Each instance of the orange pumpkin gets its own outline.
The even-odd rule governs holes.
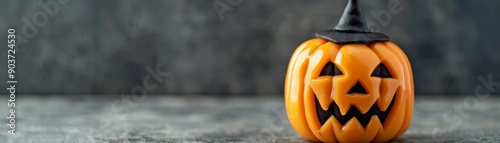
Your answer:
[[[285,81],[285,102],[288,117],[293,128],[307,140],[329,142],[385,142],[400,136],[408,129],[411,120],[414,100],[413,79],[410,62],[402,50],[396,45],[388,40],[387,36],[369,31],[366,25],[359,5],[357,0],[350,0],[338,25],[333,29],[318,33],[316,38],[306,41],[297,48],[290,59]]]

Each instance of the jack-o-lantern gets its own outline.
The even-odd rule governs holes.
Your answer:
[[[285,99],[287,115],[293,128],[307,140],[329,142],[385,142],[402,135],[408,128],[411,120],[414,100],[413,77],[410,63],[403,51],[396,45],[389,41],[389,37],[383,34],[373,32],[368,29],[359,4],[356,0],[350,0],[338,25],[333,29],[317,33],[316,38],[305,42],[298,47],[293,54],[289,63],[285,81]]]

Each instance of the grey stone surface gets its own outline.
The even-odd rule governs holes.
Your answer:
[[[1,126],[0,138],[3,142],[18,143],[22,142],[45,143],[55,143],[110,142],[114,143],[123,142],[307,142],[297,135],[289,125],[285,112],[282,98],[268,97],[241,97],[221,98],[201,96],[149,96],[138,101],[117,96],[96,97],[92,96],[69,97],[53,96],[24,96],[18,98],[17,135],[13,136],[7,134],[6,126]],[[468,96],[448,98],[426,96],[416,98],[414,115],[410,129],[401,137],[392,142],[500,142],[500,98],[488,97]],[[0,112],[2,116],[7,115],[6,110],[2,108]],[[1,123],[7,124],[4,118]]]
[[[66,3],[58,5],[60,11],[49,17],[46,24],[38,24],[36,35],[22,29],[25,24],[24,20],[33,21],[33,17],[45,12],[38,2],[53,2],[57,0],[4,0],[0,6],[0,47],[6,47],[7,28],[17,28],[19,37],[25,37],[28,42],[18,45],[17,64],[20,90],[27,94],[93,94],[97,95],[129,93],[133,87],[142,84],[142,79],[149,73],[144,69],[148,66],[164,65],[163,70],[172,76],[149,94],[216,94],[233,95],[237,94],[256,95],[282,94],[283,79],[288,61],[294,49],[302,42],[313,37],[315,32],[334,26],[338,20],[347,0],[245,0],[237,6],[231,6],[232,11],[226,12],[221,22],[212,2],[219,1],[228,5],[227,0],[59,0]],[[494,81],[500,81],[499,69],[500,61],[498,42],[500,35],[500,0],[457,0],[447,1],[427,0],[362,0],[365,15],[369,23],[387,24],[376,29],[388,35],[408,54],[414,69],[417,94],[457,95],[474,94],[476,77],[493,74]],[[379,22],[373,13],[387,12],[389,1],[399,1],[403,9],[400,13],[392,14],[389,22]],[[7,77],[3,69],[7,62],[0,59],[0,87]],[[1,48],[0,55],[5,56],[7,51]],[[0,93],[7,93],[4,89]]]

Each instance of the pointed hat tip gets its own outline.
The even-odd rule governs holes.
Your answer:
[[[345,9],[337,25],[334,29],[339,31],[360,32],[370,32],[370,31],[367,26],[361,6],[358,0],[349,0]]]
[[[391,39],[386,35],[381,33],[373,32],[369,29],[368,29],[360,4],[357,0],[349,0],[347,5],[341,18],[338,24],[334,29],[330,29],[316,33],[316,37],[322,38],[333,42],[339,44],[369,44],[375,42],[384,41],[388,41]]]

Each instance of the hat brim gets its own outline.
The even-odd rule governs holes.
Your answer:
[[[369,32],[357,32],[339,31],[331,29],[329,30],[328,30],[316,33],[316,37],[328,40],[335,43],[340,44],[370,44],[376,42],[388,41],[391,39],[386,35],[381,33]]]

